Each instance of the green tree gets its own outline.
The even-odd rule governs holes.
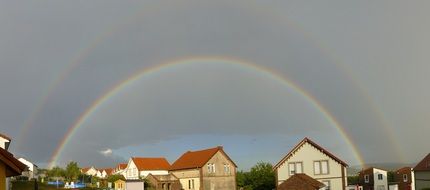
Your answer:
[[[347,179],[348,185],[357,185],[359,182],[359,176],[355,175],[357,176],[348,176]]]
[[[112,175],[108,176],[107,180],[108,182],[112,182],[112,183],[118,180],[119,179],[125,180],[124,176],[122,175],[115,174],[117,175]]]
[[[260,162],[253,166],[249,172],[245,172],[241,171],[237,173],[237,181],[239,188],[241,188],[245,190],[270,190],[275,188],[275,173],[274,173],[272,165],[269,163],[264,162]]]
[[[387,179],[388,183],[393,182],[395,182],[395,172],[393,171],[388,171],[387,174]]]
[[[78,177],[80,174],[80,169],[77,163],[77,162],[72,161],[68,163],[66,167],[65,174],[66,179],[70,180],[71,181],[76,181]]]
[[[48,177],[52,179],[57,180],[61,177],[64,177],[65,171],[61,168],[57,166],[56,166],[51,169],[47,171],[47,173]]]

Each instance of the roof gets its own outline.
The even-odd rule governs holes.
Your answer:
[[[113,171],[113,169],[111,168],[104,168],[106,169],[102,169],[102,172],[104,170],[105,171],[107,175],[112,175]]]
[[[11,141],[11,137],[10,139],[9,137],[5,135],[0,133],[0,137],[1,137],[7,140]]]
[[[399,169],[395,172],[397,173],[400,172],[411,172],[412,170],[412,168],[410,167],[404,167]]]
[[[430,171],[430,153],[425,157],[414,167],[414,171]]]
[[[6,177],[17,176],[21,175],[23,171],[27,169],[27,166],[14,157],[13,154],[2,148],[0,148],[0,161],[4,163],[6,167]]]
[[[305,174],[295,174],[279,185],[279,189],[299,190],[303,189],[306,187],[313,187],[313,189],[319,189],[326,186],[324,184],[320,182]]]
[[[185,169],[200,168],[204,166],[216,153],[220,151],[229,160],[237,167],[237,166],[223,150],[223,146],[218,146],[218,147],[207,149],[196,151],[188,151],[175,161],[170,168],[170,170],[178,170]]]
[[[363,170],[359,172],[359,174],[362,173],[366,173],[368,171],[372,171],[372,174],[374,169],[385,171],[387,171],[387,170],[379,168],[373,167],[368,167],[370,168],[363,169]]]
[[[144,157],[146,158],[140,157],[131,157],[132,160],[138,169],[139,171],[146,170],[168,170],[170,166],[170,165],[166,159],[161,157],[159,158],[150,158]]]
[[[115,168],[117,169],[118,167],[121,171],[122,170],[127,168],[127,163],[122,163],[118,164]]]
[[[298,151],[300,147],[307,143],[308,143],[337,162],[342,165],[346,167],[349,165],[337,157],[335,156],[327,150],[311,140],[309,138],[305,137],[302,141],[297,144],[291,151],[274,166],[274,169],[276,169],[284,162],[289,158],[297,151]]]

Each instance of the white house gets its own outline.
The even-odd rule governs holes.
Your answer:
[[[126,173],[125,178],[128,180],[135,180],[141,178],[145,178],[148,174],[159,175],[167,175],[170,165],[166,159],[164,158],[148,158],[136,157],[132,157],[131,159],[130,157],[126,170],[125,168]]]
[[[29,180],[36,178],[37,180],[38,176],[38,166],[33,163],[29,161],[24,158],[19,158],[17,159],[28,167],[28,171],[25,171],[21,174],[24,176],[28,177]]]
[[[123,175],[125,178],[126,173],[127,163],[122,163],[118,164],[115,168],[114,167],[113,174],[118,175]]]
[[[92,167],[83,168],[81,169],[81,173],[92,176],[96,176],[98,171],[96,168],[91,166]]]
[[[359,172],[359,182],[362,187],[363,185],[363,190],[388,190],[387,175],[387,171],[380,169],[372,167]]]
[[[0,147],[6,150],[8,150],[9,146],[11,142],[11,139],[5,135],[4,135],[0,133]]]
[[[279,185],[297,173],[303,173],[321,182],[327,186],[322,189],[339,190],[345,190],[347,185],[347,180],[346,169],[348,166],[346,163],[335,156],[327,150],[323,148],[308,138],[305,138],[299,143],[285,156],[274,166],[276,177],[276,185],[278,190]]]

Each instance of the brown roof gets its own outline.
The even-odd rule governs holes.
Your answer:
[[[168,170],[170,166],[170,165],[166,159],[164,158],[148,158],[136,157],[132,157],[132,159],[139,171],[146,170]]]
[[[430,171],[430,152],[426,157],[421,160],[414,168],[414,171]]]
[[[285,189],[292,190],[298,190],[311,189],[316,190],[326,186],[324,184],[320,182],[305,174],[295,174],[279,185],[278,189],[281,190],[287,190]]]
[[[2,148],[0,148],[0,161],[4,163],[6,167],[6,177],[16,176],[21,175],[22,172],[27,169],[27,166],[14,157],[13,154]]]
[[[121,163],[117,165],[116,168],[116,169],[120,169],[121,170],[126,169],[127,165],[127,163]]]
[[[107,174],[108,175],[112,175],[113,173],[113,169],[111,168],[104,168],[106,169],[101,169],[102,172],[104,170]]]
[[[404,167],[399,169],[395,172],[411,172],[412,168],[410,167]]]
[[[10,139],[9,137],[5,135],[0,133],[0,137],[1,137],[10,141],[11,141],[11,137]]]
[[[153,177],[155,180],[160,181],[175,181],[179,179],[175,176],[175,175],[171,173],[164,175],[154,175],[150,173],[150,174],[147,175],[146,178]]]
[[[228,156],[223,150],[223,146],[219,146],[217,147],[203,150],[195,151],[188,151],[175,161],[170,168],[170,170],[177,170],[184,169],[199,168],[203,167],[215,154],[219,151],[226,156],[227,160],[228,159],[237,167],[236,165]]]
[[[274,169],[276,169],[286,160],[291,156],[302,146],[306,143],[308,143],[314,147],[319,150],[323,153],[330,157],[334,160],[338,162],[340,164],[346,167],[349,165],[345,163],[345,162],[335,156],[327,150],[317,144],[308,138],[306,137],[294,147],[291,151],[274,166]]]

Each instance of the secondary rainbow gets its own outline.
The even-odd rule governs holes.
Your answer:
[[[49,162],[49,167],[55,166],[65,147],[72,138],[76,132],[103,104],[116,95],[122,90],[140,79],[168,68],[190,64],[197,64],[203,62],[219,62],[225,64],[230,64],[239,66],[245,69],[252,70],[256,72],[261,73],[270,78],[280,82],[295,91],[303,97],[323,114],[324,116],[340,134],[350,148],[355,158],[360,164],[365,164],[358,149],[351,140],[351,138],[345,130],[327,109],[326,109],[310,94],[287,78],[269,69],[246,61],[233,58],[219,57],[191,57],[171,61],[140,70],[121,82],[114,86],[92,103],[77,119],[69,128],[62,139],[60,143],[54,151]]]

